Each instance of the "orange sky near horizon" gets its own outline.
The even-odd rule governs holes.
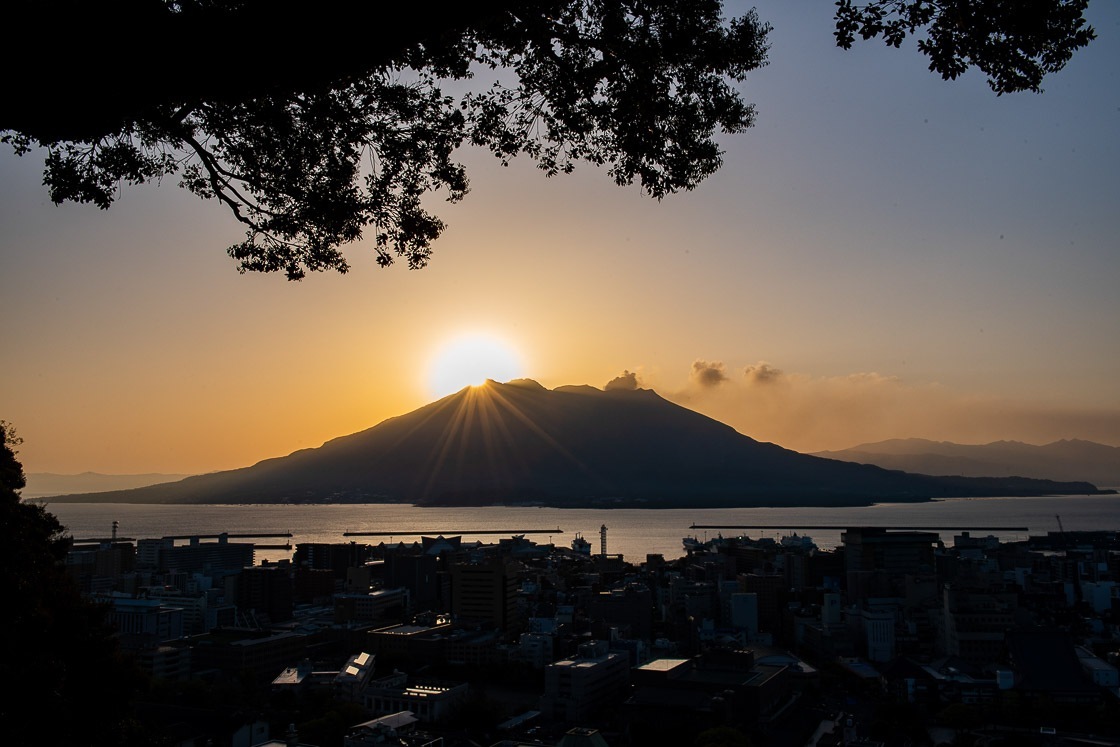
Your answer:
[[[369,246],[347,247],[353,271],[288,283],[279,275],[240,275],[223,250],[242,236],[236,222],[217,204],[202,202],[172,184],[128,188],[109,212],[77,205],[52,206],[41,183],[42,158],[0,151],[0,335],[6,354],[0,372],[0,415],[25,439],[19,453],[27,472],[194,473],[241,467],[372,426],[431,402],[431,361],[455,336],[476,331],[500,338],[519,359],[520,374],[549,386],[604,383],[627,371],[668,399],[726,422],[749,436],[807,452],[905,436],[976,443],[1009,438],[1034,443],[1077,437],[1120,446],[1120,123],[1120,5],[1097,3],[1087,12],[1100,37],[1045,83],[1046,93],[996,97],[974,72],[953,83],[931,76],[918,52],[866,44],[844,53],[831,43],[831,6],[759,5],[759,16],[774,23],[770,65],[747,78],[743,96],[758,106],[758,126],[725,140],[725,167],[696,190],[655,202],[584,164],[572,175],[547,179],[524,161],[504,168],[483,152],[463,152],[473,190],[459,205],[433,207],[449,226],[426,270],[378,269]]]

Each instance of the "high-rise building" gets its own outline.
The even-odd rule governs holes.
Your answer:
[[[757,593],[735,593],[730,596],[730,625],[737,630],[747,630],[747,640],[750,640],[759,633],[759,618],[758,597]]]
[[[939,535],[931,532],[905,531],[891,531],[876,527],[848,528],[841,537],[845,553],[846,569],[847,573],[870,571],[883,571],[892,576],[899,576],[932,571],[934,562],[933,548],[939,540]]]
[[[606,627],[622,627],[632,637],[647,641],[651,639],[653,630],[653,606],[652,593],[647,586],[632,584],[624,588],[601,592],[591,597],[588,612],[592,620],[603,623]]]
[[[752,574],[740,574],[738,578],[743,593],[754,593],[757,597],[758,630],[772,632],[777,631],[780,624],[780,612],[788,597],[788,589],[784,574],[768,574],[764,575],[751,573]]]
[[[431,554],[394,552],[386,555],[383,576],[383,584],[386,589],[407,588],[413,612],[430,611],[446,611],[447,600],[441,598],[441,583],[443,576],[440,572],[439,557]]]
[[[903,596],[906,575],[931,574],[935,566],[934,546],[939,542],[939,535],[931,532],[907,531],[891,531],[878,527],[859,527],[846,529],[842,534],[849,601],[858,604],[872,597]]]
[[[506,630],[516,618],[517,564],[500,558],[495,558],[486,562],[475,564],[453,564],[450,569],[452,590],[451,613],[460,620],[487,623]]]
[[[258,617],[263,613],[272,623],[292,619],[293,609],[293,585],[290,565],[285,564],[243,568],[237,575],[226,578],[226,588],[227,598],[235,602],[241,614],[250,613]]]

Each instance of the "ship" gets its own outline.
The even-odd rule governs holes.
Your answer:
[[[577,533],[571,544],[571,549],[580,554],[589,556],[591,552],[591,543],[587,540],[583,538],[582,534]]]
[[[817,547],[811,537],[799,534],[795,532],[782,537],[780,541],[781,545],[788,548],[801,548],[807,550],[815,550]]]

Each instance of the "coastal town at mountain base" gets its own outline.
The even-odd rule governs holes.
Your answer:
[[[178,745],[445,745],[781,745],[819,747],[838,745],[1120,745],[1120,532],[1057,532],[1012,542],[961,530],[947,544],[936,531],[848,526],[837,549],[822,551],[807,536],[687,538],[679,559],[650,555],[637,564],[609,551],[605,526],[596,548],[580,535],[568,546],[540,544],[519,533],[487,543],[438,534],[409,544],[298,544],[292,559],[254,564],[256,545],[226,536],[76,541],[66,565],[86,595],[109,605],[121,645],[151,678],[175,686],[242,684],[245,703],[223,702],[187,709],[168,725],[167,743]],[[324,728],[326,712],[351,716],[346,723]],[[156,710],[138,706],[137,719],[156,719]]]

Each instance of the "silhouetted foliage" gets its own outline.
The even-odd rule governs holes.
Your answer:
[[[0,421],[0,500],[6,502],[14,496],[18,501],[18,491],[25,487],[26,483],[25,477],[22,467],[16,456],[16,449],[22,442],[11,425],[5,421]]]
[[[301,67],[262,77],[256,68],[273,64],[271,58],[248,65],[246,86],[239,92],[226,74],[215,77],[212,91],[173,68],[165,97],[138,90],[142,105],[108,92],[116,110],[94,101],[94,128],[72,109],[73,126],[23,112],[0,119],[0,128],[16,130],[5,137],[22,155],[38,144],[47,148],[45,179],[53,201],[89,202],[107,209],[120,187],[180,175],[181,184],[199,196],[219,200],[246,226],[246,239],[228,249],[243,271],[282,271],[295,280],[314,270],[349,268],[339,246],[371,233],[381,266],[402,258],[412,268],[424,266],[445,224],[422,205],[425,195],[439,191],[454,203],[468,191],[467,177],[452,153],[464,143],[486,147],[503,160],[526,154],[548,175],[570,171],[579,159],[605,166],[618,184],[638,183],[654,198],[691,188],[720,165],[717,132],[737,132],[752,124],[753,111],[730,85],[764,63],[768,27],[752,13],[725,22],[719,0],[683,3],[672,0],[554,0],[539,2],[486,2],[452,24],[423,8],[405,21],[370,17],[370,9],[344,3],[317,4],[313,15],[333,15],[333,45],[324,56],[301,55]],[[137,1],[154,28],[204,27],[207,18],[216,31],[260,22],[264,31],[278,23],[273,5],[259,0]],[[367,61],[356,59],[342,28],[367,18],[412,40],[369,50]],[[489,78],[484,85],[457,96],[445,92],[477,74]],[[315,36],[300,29],[298,34],[317,48]]]
[[[751,127],[755,112],[731,85],[766,63],[768,27],[754,12],[724,20],[721,0],[489,0],[440,6],[438,13],[421,3],[386,11],[385,4],[322,0],[309,10],[257,0],[133,0],[112,4],[60,1],[16,4],[5,20],[31,37],[1,53],[10,75],[0,129],[18,154],[46,148],[45,182],[53,202],[76,201],[109,208],[122,186],[178,176],[183,187],[226,206],[246,228],[246,239],[227,249],[242,271],[283,272],[294,281],[311,271],[349,269],[340,247],[371,234],[378,263],[424,267],[445,224],[423,204],[432,192],[456,203],[468,192],[468,179],[454,152],[465,144],[487,148],[503,161],[527,155],[548,175],[570,172],[579,160],[605,167],[619,186],[636,183],[655,199],[694,187],[722,163],[716,136]],[[963,0],[949,4],[886,0],[859,7],[843,0],[837,3],[837,41],[848,48],[857,34],[898,46],[906,35],[929,26],[929,38],[918,43],[935,71],[954,78],[972,64],[988,73],[997,92],[1037,88],[1043,74],[1058,69],[1094,35],[1081,18],[1085,0]],[[137,40],[169,51],[136,61]],[[22,57],[24,47],[50,50],[31,66]],[[215,53],[189,54],[202,37]],[[464,80],[486,80],[472,89]]]
[[[849,49],[858,35],[864,39],[880,37],[890,46],[899,47],[906,37],[924,29],[926,36],[917,42],[918,49],[930,59],[929,69],[947,79],[955,79],[972,66],[987,74],[989,86],[998,94],[1023,91],[1039,92],[1044,75],[1062,69],[1076,51],[1095,38],[1095,29],[1087,25],[1083,15],[1089,0],[951,0],[947,2],[927,0],[876,0],[865,5],[856,5],[850,0],[837,0],[835,37],[840,48]]]
[[[13,744],[83,743],[92,745],[129,743],[130,738],[143,741],[128,714],[131,695],[138,682],[130,665],[120,658],[111,629],[106,625],[104,609],[85,601],[62,566],[71,540],[55,516],[38,504],[21,503],[18,491],[24,484],[23,471],[15,453],[20,441],[10,426],[0,420],[0,587],[6,611],[0,618],[0,655],[5,675],[13,685],[0,700],[0,719],[6,740]]]

